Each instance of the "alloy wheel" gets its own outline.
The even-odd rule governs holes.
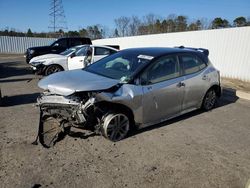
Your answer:
[[[212,89],[208,91],[204,99],[204,101],[203,108],[208,111],[209,110],[211,110],[214,106],[216,102],[216,94],[214,90]]]
[[[115,142],[116,141],[123,140],[121,139],[125,138],[129,130],[129,123],[130,125],[129,119],[127,116],[121,113],[117,113],[119,114],[110,114],[105,117],[103,125],[103,135],[108,139]]]

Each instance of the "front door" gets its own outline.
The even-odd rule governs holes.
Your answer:
[[[92,50],[88,50],[93,48],[90,48],[92,47],[86,46],[82,48],[75,53],[75,56],[71,57],[68,57],[68,68],[69,70],[80,69],[84,68],[87,64],[90,64],[86,61],[92,61]],[[88,54],[89,53],[91,54]]]
[[[164,56],[157,60],[142,73],[141,77],[141,81],[143,89],[143,96],[142,100],[143,112],[143,124],[151,124],[155,123],[160,122],[170,117],[177,115],[181,112],[182,103],[184,94],[184,87],[183,83],[184,77],[181,77],[179,64],[176,56]]]

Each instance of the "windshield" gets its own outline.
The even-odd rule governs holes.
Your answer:
[[[84,46],[82,47],[76,51],[76,56],[86,56],[86,55],[88,48],[91,48],[88,46]]]
[[[109,56],[100,60],[93,64],[85,68],[84,70],[97,74],[114,79],[120,80],[120,82],[125,83],[126,83],[133,77],[135,73],[147,64],[153,57],[149,56],[146,56],[137,52],[129,51],[121,51],[117,53]]]
[[[70,48],[60,53],[62,55],[69,56],[74,52],[75,52],[81,48],[83,47],[81,46],[77,46]]]
[[[65,55],[65,56],[69,55],[74,52],[75,52],[76,49],[74,48],[70,48],[60,53],[61,55]]]

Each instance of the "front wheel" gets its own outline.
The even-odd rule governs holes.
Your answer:
[[[130,125],[130,121],[128,116],[122,113],[110,113],[104,117],[104,119],[102,127],[102,133],[104,137],[114,142],[124,139],[126,137],[129,130]]]
[[[46,68],[45,73],[46,77],[47,76],[56,72],[64,71],[63,70],[63,68],[58,65],[50,65]]]
[[[208,90],[203,100],[202,107],[203,110],[208,111],[214,108],[216,101],[217,98],[216,93],[214,89],[209,89],[211,90]]]

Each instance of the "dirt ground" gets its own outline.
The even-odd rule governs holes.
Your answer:
[[[228,88],[229,88],[242,91],[248,93],[250,93],[250,82],[245,82],[240,80],[227,78],[222,78],[222,83],[223,87]]]
[[[137,187],[173,187],[177,188],[190,187],[196,187],[209,188],[213,187],[240,188],[244,187],[250,177],[250,118],[250,101],[238,99],[233,93],[229,95],[224,94],[220,100],[217,108],[209,112],[196,111],[152,127],[131,133],[129,137],[119,142],[113,143],[100,136],[96,136],[88,132],[75,132],[72,136],[68,136],[50,149],[46,149],[40,145],[32,145],[37,133],[39,113],[38,109],[34,106],[37,97],[41,91],[37,88],[38,77],[32,74],[22,57],[15,55],[1,55],[0,60],[0,85],[4,101],[0,110],[0,177],[1,187],[94,187]]]

